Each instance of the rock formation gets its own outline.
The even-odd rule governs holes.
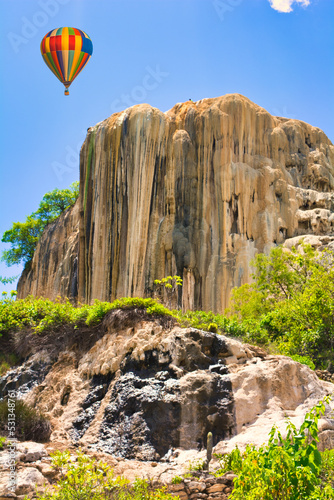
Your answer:
[[[176,449],[191,450],[204,450],[208,431],[212,433],[216,450],[229,449],[237,443],[241,447],[250,442],[260,445],[266,440],[271,427],[275,424],[284,429],[287,415],[296,423],[300,422],[309,408],[334,389],[333,383],[320,381],[312,370],[284,356],[269,356],[261,349],[246,345],[230,338],[192,328],[182,329],[171,319],[155,319],[143,312],[115,310],[107,315],[99,327],[69,331],[65,328],[57,334],[39,336],[21,333],[15,336],[16,349],[27,359],[23,365],[2,377],[0,384],[0,398],[14,390],[29,403],[43,411],[51,420],[52,429],[51,442],[67,446],[74,445],[109,454],[120,459],[146,460],[168,462]],[[320,446],[334,447],[334,421],[325,417],[321,422]]]
[[[123,296],[143,296],[152,294],[154,279],[177,274],[183,277],[184,283],[178,299],[184,309],[202,309],[220,312],[226,307],[231,289],[250,280],[250,261],[257,252],[268,252],[271,246],[302,235],[332,235],[334,220],[334,147],[322,131],[301,121],[272,116],[266,111],[241,95],[233,94],[217,98],[177,104],[166,114],[148,105],[138,105],[112,116],[89,130],[81,152],[79,216],[74,225],[69,225],[68,231],[79,222],[78,296],[81,301],[110,300]],[[34,259],[31,272],[22,277],[18,286],[19,298],[31,293],[51,296],[65,294],[76,297],[75,287],[68,287],[69,277],[75,274],[72,266],[76,237],[63,249],[63,240],[50,235],[43,238],[52,241],[51,255],[57,254],[63,270],[54,271],[54,260],[41,241]]]
[[[72,208],[68,209],[54,222],[50,223],[44,231],[40,239],[30,268],[24,270],[20,278],[18,286],[18,297],[25,297],[29,295],[42,296],[54,300],[57,296],[66,297],[77,297],[77,278],[78,256],[79,230],[79,207],[76,203]]]

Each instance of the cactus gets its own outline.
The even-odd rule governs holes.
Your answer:
[[[208,471],[209,469],[209,464],[211,460],[212,456],[213,442],[213,437],[212,432],[209,432],[207,435],[207,460],[206,467]]]

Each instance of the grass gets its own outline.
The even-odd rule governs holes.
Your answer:
[[[0,377],[2,376],[9,370],[16,365],[19,361],[18,357],[13,353],[9,354],[0,352]]]
[[[25,441],[30,440],[38,442],[43,442],[47,441],[51,433],[51,427],[47,418],[39,411],[27,405],[24,401],[20,400],[5,399],[0,402],[0,432],[4,434],[8,433],[9,414],[15,416],[15,438]]]

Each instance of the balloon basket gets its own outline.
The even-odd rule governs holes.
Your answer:
[[[69,95],[69,90],[66,88],[64,92],[64,95],[67,96]]]

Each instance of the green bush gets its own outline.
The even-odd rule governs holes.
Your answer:
[[[189,462],[188,469],[189,472],[196,472],[201,471],[206,469],[206,460],[200,459],[199,460],[191,461]]]
[[[208,327],[208,331],[213,333],[217,333],[218,329],[218,327],[216,323],[210,323]]]
[[[8,414],[15,414],[15,424],[14,437],[22,441],[30,440],[38,442],[44,442],[49,439],[51,432],[51,425],[47,418],[40,412],[34,408],[29,407],[23,400],[9,400],[5,399],[0,402],[0,432],[4,434],[9,433],[7,432],[8,418]],[[13,410],[9,411],[9,406]]]
[[[171,483],[174,484],[179,484],[183,482],[184,478],[180,476],[175,476],[174,478],[173,476]]]
[[[295,361],[305,365],[312,369],[313,370],[315,370],[315,365],[313,361],[307,356],[293,355],[289,356]]]
[[[228,312],[230,318],[237,321],[244,332],[243,339],[256,344],[273,345],[280,353],[292,356],[302,356],[305,364],[319,368],[326,368],[334,362],[334,252],[329,249],[319,252],[315,250],[309,245],[303,244],[300,252],[293,248],[291,252],[281,247],[274,247],[268,256],[261,254],[257,255],[253,263],[255,271],[253,275],[254,282],[233,290],[230,306]]]
[[[123,477],[114,477],[112,469],[106,464],[101,461],[97,461],[79,451],[77,453],[76,461],[72,462],[70,453],[68,451],[62,452],[58,451],[52,454],[52,467],[61,472],[61,478],[58,482],[54,490],[37,494],[38,500],[70,500],[74,499],[81,500],[160,500],[178,500],[180,497],[175,497],[167,493],[164,488],[154,490],[147,481],[138,479],[131,485],[129,481]]]
[[[148,314],[161,316],[164,315],[173,315],[173,313],[152,298],[126,298],[118,299],[111,303],[96,300],[93,305],[84,304],[77,307],[73,306],[68,299],[52,301],[48,299],[29,297],[14,301],[7,298],[0,301],[0,334],[21,330],[25,328],[30,328],[36,333],[40,333],[56,329],[66,324],[76,326],[85,325],[95,325],[102,321],[107,312],[116,309],[135,309],[133,308],[145,309]]]
[[[230,498],[236,500],[260,500],[287,499],[292,500],[319,499],[329,499],[334,498],[334,491],[332,487],[334,467],[334,454],[329,452],[321,454],[317,449],[318,435],[318,421],[320,416],[324,414],[326,404],[331,399],[327,397],[307,413],[299,430],[288,420],[286,438],[284,438],[274,425],[270,433],[268,444],[257,449],[253,446],[248,445],[244,454],[237,448],[221,458],[221,467],[216,475],[223,475],[227,470],[231,470],[237,474],[234,484],[234,489]]]

